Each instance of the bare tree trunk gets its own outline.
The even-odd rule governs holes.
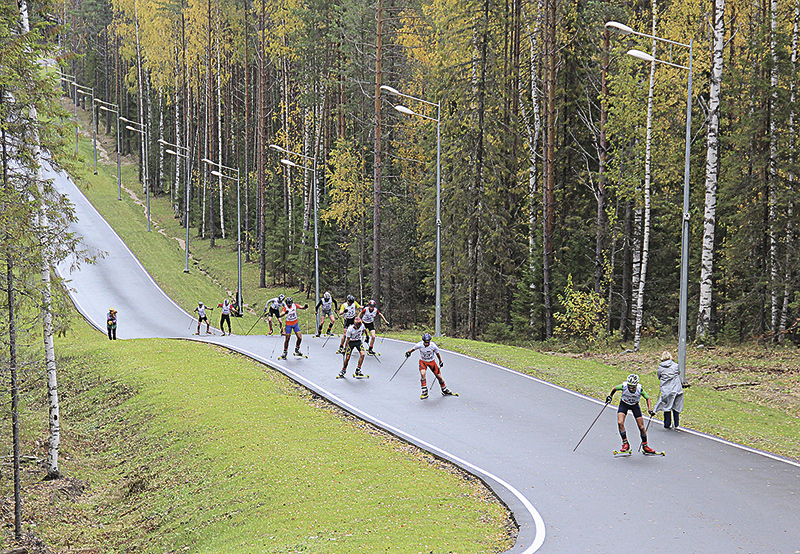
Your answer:
[[[634,341],[634,350],[640,350],[641,332],[643,320],[643,312],[644,292],[646,281],[646,275],[649,252],[650,218],[651,190],[651,150],[652,116],[655,69],[655,61],[651,61],[646,130],[644,202],[644,224],[642,238],[641,266],[639,272],[638,292],[637,296]],[[652,6],[652,35],[656,35],[657,10],[655,0]],[[652,40],[652,57],[656,57],[656,39]]]
[[[264,160],[265,140],[264,129],[266,112],[265,103],[266,74],[265,51],[266,47],[265,36],[265,0],[261,0],[261,9],[259,15],[260,40],[258,54],[259,71],[258,76],[258,99],[257,111],[258,115],[257,130],[257,151],[258,209],[260,282],[259,287],[266,288],[265,228],[265,189]]]
[[[699,308],[696,335],[697,339],[704,337],[709,330],[713,300],[713,267],[715,247],[716,213],[719,161],[719,115],[724,46],[724,0],[715,0],[714,11],[714,36],[712,48],[713,55],[709,96],[709,114],[707,140],[704,221],[704,232],[702,246]]]
[[[775,228],[777,215],[778,178],[777,171],[778,154],[777,139],[777,115],[776,110],[778,98],[778,68],[779,62],[777,48],[777,21],[778,11],[777,0],[770,0],[770,51],[773,63],[770,72],[769,130],[770,134],[768,222],[770,281],[771,313],[771,331],[776,331],[778,327],[779,316],[778,271],[778,247]]]
[[[545,24],[543,29],[545,38],[546,82],[545,87],[547,96],[546,107],[546,137],[544,161],[543,214],[543,261],[542,265],[544,306],[545,310],[545,337],[550,339],[553,335],[552,284],[551,267],[553,251],[552,243],[555,208],[555,172],[556,96],[555,92],[556,84],[556,0],[545,0]]]
[[[249,166],[250,145],[249,141],[250,131],[250,85],[249,34],[249,8],[247,0],[243,0],[244,18],[244,93],[243,95],[244,101],[244,186],[245,206],[244,213],[245,239],[244,243],[245,261],[247,263],[251,262],[250,255],[251,236],[250,225],[249,180],[250,167]]]
[[[529,324],[532,330],[536,328],[538,302],[536,301],[537,275],[536,229],[538,224],[538,212],[540,205],[537,196],[539,194],[538,185],[539,176],[537,159],[542,128],[541,109],[541,62],[539,48],[539,35],[541,31],[542,5],[543,0],[538,0],[534,28],[530,30],[530,23],[528,23],[528,34],[530,45],[531,97],[533,124],[532,126],[524,102],[520,102],[526,126],[529,147],[528,156],[529,167],[528,172],[529,177],[528,182],[529,220],[528,237],[529,243],[528,262],[530,277],[531,303],[529,307]]]
[[[780,319],[778,340],[782,343],[787,326],[788,315],[792,289],[791,285],[792,279],[792,273],[791,253],[793,249],[793,236],[794,182],[796,178],[794,170],[796,138],[795,121],[796,81],[798,45],[798,29],[800,17],[800,1],[795,0],[791,47],[792,76],[790,84],[790,103],[791,109],[789,119],[789,170],[788,175],[789,203],[787,209],[786,249],[783,299]]]
[[[381,270],[380,261],[381,239],[380,229],[381,207],[382,146],[381,141],[382,125],[381,102],[382,68],[383,46],[383,21],[384,15],[383,0],[377,1],[376,27],[375,119],[373,189],[373,240],[372,297],[380,304],[381,288]]]
[[[606,138],[606,129],[608,114],[606,108],[606,99],[608,95],[607,78],[609,44],[610,37],[608,28],[604,27],[603,34],[603,42],[601,78],[600,120],[599,129],[599,155],[596,228],[594,292],[597,296],[601,294],[603,277],[605,270],[605,242],[607,221],[606,210],[607,189],[606,184],[607,149]]]

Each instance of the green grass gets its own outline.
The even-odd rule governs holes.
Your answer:
[[[70,479],[51,482],[58,492],[35,499],[24,493],[29,514],[53,512],[59,516],[40,519],[36,533],[54,549],[97,547],[99,552],[318,552],[498,552],[510,547],[507,514],[480,482],[409,446],[346,415],[279,374],[251,360],[218,347],[165,340],[111,341],[82,323],[58,342],[62,415],[61,469]],[[67,493],[77,482],[87,487],[81,496]]]

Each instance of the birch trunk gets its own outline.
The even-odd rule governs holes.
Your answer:
[[[723,65],[724,39],[724,0],[715,0],[714,21],[713,31],[714,35],[712,49],[713,55],[709,96],[709,118],[707,136],[704,223],[704,231],[702,245],[699,308],[696,335],[697,339],[703,338],[709,330],[711,318],[713,283],[713,267],[715,247],[716,212],[719,162],[719,121],[721,82]]]
[[[52,316],[50,260],[48,259],[47,238],[46,234],[50,228],[44,196],[44,178],[42,172],[40,144],[38,131],[36,127],[32,128],[33,155],[37,162],[36,183],[41,200],[39,214],[40,237],[42,254],[41,268],[43,336],[47,376],[49,416],[49,438],[47,464],[47,479],[59,478],[58,459],[60,441],[60,413],[56,364],[54,348]],[[27,0],[21,0],[19,6],[23,33],[28,33],[30,29]],[[13,312],[13,289],[11,281],[13,277],[12,269],[9,265],[9,322],[12,327],[14,323]],[[38,111],[33,103],[29,109],[30,121],[38,121]],[[16,410],[13,417],[16,419]],[[10,335],[13,329],[9,329]],[[15,479],[15,485],[19,484]]]
[[[378,0],[376,12],[376,36],[375,97],[374,112],[375,118],[373,180],[373,238],[372,297],[380,304],[381,286],[381,267],[380,263],[381,243],[381,188],[382,166],[382,147],[381,136],[382,132],[381,89],[383,74],[382,70],[383,50],[383,33],[384,13],[383,0]]]
[[[794,171],[796,138],[795,121],[796,81],[798,44],[798,24],[800,20],[800,1],[795,0],[791,47],[792,78],[790,84],[790,103],[791,109],[789,119],[789,171],[787,177],[789,193],[789,203],[787,209],[786,249],[783,299],[780,319],[778,341],[783,343],[787,324],[789,304],[791,297],[792,267],[790,254],[793,250],[793,228],[792,224],[793,218],[794,198],[793,194],[795,177]]]
[[[768,227],[771,307],[771,331],[775,332],[778,328],[779,308],[778,282],[777,243],[775,224],[777,212],[778,179],[777,168],[778,149],[777,144],[777,121],[776,106],[778,98],[778,69],[777,34],[777,0],[770,0],[770,51],[772,58],[772,67],[770,73],[769,130],[770,134],[769,173]]]
[[[542,128],[540,105],[541,98],[540,77],[540,58],[538,48],[539,34],[541,30],[542,0],[538,0],[534,27],[532,31],[528,22],[528,34],[530,46],[531,97],[533,126],[530,121],[525,103],[520,101],[528,139],[528,186],[529,218],[528,239],[529,243],[528,266],[531,280],[529,285],[532,300],[529,309],[529,324],[532,329],[536,327],[537,319],[536,315],[537,305],[536,298],[537,282],[536,278],[537,266],[536,234],[540,204],[538,200],[538,173],[537,156]],[[523,17],[526,14],[523,8]]]
[[[643,318],[643,307],[649,251],[650,219],[651,189],[651,151],[652,117],[655,67],[655,61],[651,62],[649,85],[646,131],[645,160],[644,205],[644,221],[642,237],[641,266],[640,264],[636,309],[634,340],[634,350],[638,351],[640,347]],[[652,35],[656,35],[657,9],[654,1],[652,7]],[[657,42],[653,38],[651,55],[655,58]]]
[[[217,170],[220,174],[223,172],[222,166],[223,160],[223,143],[222,139],[223,133],[223,124],[221,79],[220,75],[221,67],[220,61],[219,30],[217,30],[215,43],[216,49],[216,90],[217,144],[217,161],[218,165]],[[218,175],[219,205],[219,221],[222,239],[226,239],[226,231],[224,215],[224,204],[223,177]],[[217,22],[220,19],[219,4],[217,4]]]

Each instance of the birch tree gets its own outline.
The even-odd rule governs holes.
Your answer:
[[[699,307],[696,337],[698,341],[706,336],[711,320],[716,223],[717,195],[719,168],[719,144],[720,100],[723,64],[724,42],[724,16],[725,0],[715,0],[714,9],[711,79],[709,92],[706,161],[705,198],[703,226],[704,230],[702,244]]]

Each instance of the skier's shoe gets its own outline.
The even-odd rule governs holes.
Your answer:
[[[622,445],[620,449],[621,454],[622,453],[625,453],[630,451],[630,446],[627,440],[625,440]]]
[[[343,347],[342,348],[341,346],[337,349],[336,354],[343,354],[345,353]]]
[[[286,360],[287,358],[287,351],[284,351],[282,355],[277,359],[281,360]]]
[[[377,355],[375,351],[374,351],[372,347],[369,348],[367,353],[373,355]]]
[[[422,387],[422,391],[420,397],[420,399],[424,399],[423,400],[428,398],[428,388],[426,387]]]
[[[451,391],[447,388],[446,387],[440,391],[443,396],[458,396],[458,393],[455,393]]]
[[[327,336],[333,336],[333,333],[331,329],[330,328],[327,332]]]
[[[302,352],[298,349],[295,349],[294,354],[294,355],[299,357],[303,356]]]
[[[321,335],[322,334],[318,333],[314,335],[315,338],[319,338]]]
[[[270,329],[268,333],[268,336],[271,336],[273,333],[273,329]]]
[[[354,377],[358,378],[362,378],[366,376],[362,373],[362,372],[360,367],[357,367],[354,373]]]
[[[338,373],[336,378],[339,379],[345,378],[346,372],[345,368],[341,368],[343,369]]]
[[[642,449],[645,454],[655,454],[656,452],[655,450],[650,447],[649,447],[647,443],[643,443],[642,445]]]
[[[223,331],[221,334],[221,336],[226,336],[226,333]]]

